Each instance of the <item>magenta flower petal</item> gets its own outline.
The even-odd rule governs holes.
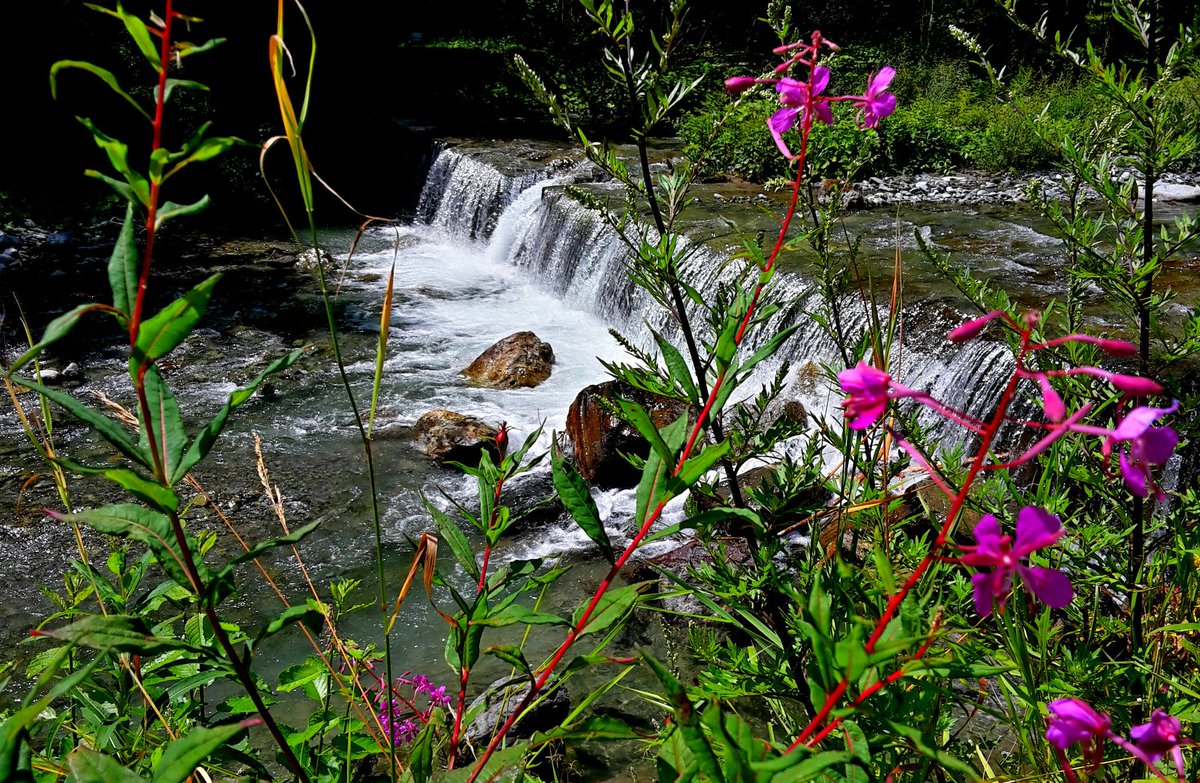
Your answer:
[[[1140,438],[1140,456],[1145,462],[1155,465],[1161,465],[1167,462],[1170,458],[1178,444],[1179,437],[1176,431],[1168,427],[1149,429]]]
[[[1156,762],[1165,754],[1171,751],[1181,743],[1181,724],[1179,720],[1160,709],[1156,709],[1151,716],[1150,722],[1131,728],[1130,737],[1135,745],[1147,755],[1152,762]]]
[[[1023,580],[1037,599],[1042,603],[1053,608],[1062,608],[1069,604],[1074,596],[1073,589],[1068,578],[1060,572],[1053,569],[1036,567],[1021,567],[1020,572]]]
[[[1111,726],[1111,721],[1108,716],[1098,712],[1078,698],[1063,698],[1050,703],[1048,709],[1050,716],[1046,733],[1046,740],[1062,751],[1079,742],[1087,742],[1106,737]]]
[[[856,367],[842,371],[838,376],[839,384],[848,397],[843,403],[846,414],[851,419],[850,424],[851,429],[867,429],[885,413],[888,402],[888,389],[891,379],[888,374],[871,366],[860,360]]]
[[[1015,556],[1022,557],[1037,549],[1052,545],[1064,535],[1060,519],[1040,508],[1028,506],[1021,509],[1017,519],[1015,544],[1012,551]]]
[[[987,514],[982,517],[973,530],[977,545],[969,552],[962,557],[962,562],[975,566],[994,566],[999,565],[1004,556],[1004,551],[1007,546],[1006,538],[1002,533],[1001,525],[993,515]]]
[[[1042,392],[1044,413],[1051,422],[1061,422],[1066,416],[1066,407],[1062,399],[1057,393],[1045,375],[1039,374],[1037,379]]]
[[[794,158],[783,139],[782,134],[794,126],[800,110],[796,109],[783,108],[775,112],[768,120],[768,127],[778,148],[784,156],[790,159]]]
[[[890,84],[896,74],[895,69],[889,66],[885,66],[872,76],[868,85],[867,95],[874,96],[883,92]]]
[[[1128,459],[1126,453],[1122,452],[1119,456],[1119,465],[1122,476],[1131,492],[1139,497],[1148,497],[1148,483],[1149,477],[1147,468],[1143,465],[1137,464]]]
[[[1003,606],[1011,585],[1011,572],[1000,569],[990,572],[980,572],[973,575],[972,580],[974,591],[974,602],[977,614],[981,617],[988,617],[996,604]]]
[[[813,108],[815,117],[826,125],[834,125],[834,120],[833,115],[829,103],[824,101],[815,104]]]
[[[821,94],[825,89],[828,84],[830,77],[830,72],[827,67],[819,66],[813,69],[810,84],[810,88],[814,97]]]
[[[803,108],[806,102],[808,93],[808,85],[802,82],[784,76],[776,83],[776,90],[780,95],[780,101],[785,107],[794,108]]]
[[[1113,432],[1112,438],[1119,441],[1131,440],[1141,436],[1155,421],[1164,416],[1175,412],[1179,405],[1178,401],[1174,401],[1171,407],[1165,408],[1158,408],[1143,406],[1134,409],[1125,416]]]

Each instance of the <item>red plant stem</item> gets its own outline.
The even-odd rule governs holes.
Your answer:
[[[460,683],[454,723],[448,755],[447,766],[448,771],[454,769],[458,744],[461,734],[467,687],[470,674],[470,670],[466,665],[460,667]],[[488,541],[485,545],[477,588],[477,600],[484,595],[486,584],[486,578],[492,547]],[[495,523],[498,515],[499,503],[504,482],[504,474],[501,473],[494,487],[491,513],[488,523],[489,531]],[[460,662],[464,652],[460,650]]]
[[[945,545],[951,529],[964,505],[974,481],[982,471],[995,436],[1006,419],[1007,410],[1012,401],[1026,354],[1029,349],[1030,329],[1021,329],[1021,343],[1014,370],[1001,397],[995,413],[982,434],[979,448],[971,464],[966,477],[948,512],[938,535],[923,558],[903,585],[889,600],[865,646],[868,655],[873,652],[877,643],[904,600],[933,562],[938,559],[938,553]],[[804,743],[813,744],[816,740],[809,741],[840,700],[849,685],[848,679],[844,677],[826,699],[819,711],[796,739],[788,748],[788,753]],[[822,737],[829,732],[821,732]]]
[[[874,694],[903,677],[905,673],[904,669],[900,668],[869,686],[849,705],[852,709],[858,707]],[[920,660],[927,652],[940,627],[942,617],[939,613],[928,636],[911,660]],[[834,719],[809,741],[808,745],[816,745],[837,727],[848,715],[842,715]]]
[[[571,629],[548,663],[543,668],[524,698],[511,712],[479,758],[466,783],[475,783],[480,773],[518,717],[534,700],[589,621],[592,614],[624,565],[640,545],[662,513],[667,501],[663,500],[647,516],[639,530],[606,574],[580,618],[577,625]],[[807,148],[812,113],[811,109],[805,112],[805,119],[801,124],[801,150],[797,158],[797,169],[790,201],[780,227],[778,238],[762,271],[768,272],[772,269],[785,242],[790,223],[795,213],[804,173]],[[689,437],[672,472],[672,476],[678,475],[701,435],[727,374],[727,369],[722,369],[717,376]],[[765,284],[760,281],[756,286],[746,313],[734,338],[735,348],[740,346],[755,312]]]
[[[144,300],[153,254],[156,216],[161,183],[152,177],[147,207],[146,236],[142,267],[139,276],[136,300],[130,322],[130,341],[131,347],[135,346],[141,322]],[[172,23],[174,19],[173,0],[165,0],[165,12],[163,16],[163,27],[161,39],[159,81],[153,123],[152,153],[161,147],[163,123],[165,110],[166,83],[170,60]]]

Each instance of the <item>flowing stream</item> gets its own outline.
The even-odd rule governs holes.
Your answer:
[[[398,586],[408,565],[409,541],[432,527],[420,493],[445,509],[451,500],[473,504],[473,481],[426,462],[407,430],[425,411],[441,407],[511,426],[515,442],[544,426],[535,453],[549,448],[550,432],[563,429],[568,405],[582,387],[607,378],[600,362],[624,359],[610,326],[645,344],[651,328],[671,334],[672,326],[625,275],[626,248],[611,227],[567,191],[576,185],[603,199],[620,195],[572,156],[536,144],[468,145],[446,147],[433,162],[413,223],[372,232],[339,275],[338,319],[350,375],[360,406],[368,403],[384,284],[394,265],[395,297],[375,436],[389,582]],[[358,437],[330,356],[313,290],[290,265],[265,270],[260,262],[229,264],[228,279],[217,291],[213,312],[165,370],[194,428],[263,363],[296,345],[315,345],[300,363],[243,408],[197,476],[238,530],[254,541],[278,532],[255,471],[253,432],[261,436],[265,458],[293,528],[319,518],[323,526],[301,547],[310,576],[320,585],[340,576],[362,579],[362,601],[374,595],[374,536]],[[966,313],[960,297],[919,259],[913,232],[1034,307],[1062,288],[1061,246],[1035,220],[1002,208],[904,209],[848,213],[843,235],[863,237],[858,280],[874,279],[881,301],[888,295],[894,254],[904,255],[906,303],[901,382],[930,391],[955,407],[980,415],[994,402],[1011,361],[1005,348],[988,340],[952,347],[943,337]],[[37,584],[55,584],[75,551],[71,532],[30,510],[58,503],[44,483],[22,490],[37,462],[8,406],[0,410],[0,482],[9,518],[0,521],[0,565],[9,598],[0,609],[0,642],[12,642],[49,610]],[[814,416],[837,417],[839,399],[819,377],[818,365],[840,366],[843,358],[811,316],[821,303],[812,283],[812,258],[793,252],[783,257],[775,297],[783,306],[773,328],[801,327],[780,356],[796,364],[786,392]],[[701,191],[684,227],[691,239],[689,265],[704,279],[706,295],[736,276],[737,266],[723,263],[740,235],[773,237],[774,223],[751,203],[734,205],[717,188]],[[556,360],[550,380],[533,389],[493,390],[473,386],[457,373],[494,341],[526,329],[553,344]],[[445,679],[441,623],[416,593],[404,606],[395,648],[398,670],[423,670]],[[503,544],[497,558],[553,557],[587,550],[587,538],[562,520],[517,532]],[[98,392],[127,405],[117,336],[77,351],[83,374],[75,393]],[[596,494],[614,541],[627,539],[634,493],[628,490]],[[278,610],[276,602],[248,571],[242,581],[252,585],[232,609],[248,623]],[[867,316],[861,284],[848,272],[839,304],[844,325],[852,334],[864,328]],[[565,608],[586,593],[595,567],[584,560],[551,601]],[[60,449],[73,456],[99,453],[84,432],[64,420],[59,427]],[[270,559],[270,571],[293,594],[304,586],[298,566],[284,553]],[[212,506],[199,505],[188,513],[198,527],[221,530]],[[379,619],[369,610],[351,622],[349,633],[371,638]],[[100,485],[83,481],[75,501],[82,506],[106,501]],[[511,485],[511,492],[546,484],[544,465]],[[343,262],[351,234],[333,231],[323,238]],[[105,558],[105,542],[89,535],[93,557]],[[753,334],[750,350],[771,335]],[[776,366],[767,364],[758,378],[770,378]],[[22,496],[20,513],[11,513],[17,495]]]

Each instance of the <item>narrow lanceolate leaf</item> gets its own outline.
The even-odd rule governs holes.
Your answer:
[[[495,657],[519,669],[528,676],[532,676],[532,670],[523,653],[520,647],[511,645],[506,645],[502,646],[493,646],[485,649],[484,653]]]
[[[164,468],[164,476],[171,477],[178,468],[186,445],[186,433],[177,401],[157,367],[151,365],[146,370],[144,381],[149,417],[148,422],[145,413],[139,410],[140,428],[139,448],[146,454],[156,453]],[[154,451],[150,451],[148,437],[152,432],[154,439]]]
[[[779,349],[798,329],[801,325],[797,324],[786,328],[774,335],[747,359],[741,366],[741,370],[744,374],[749,371],[760,362],[774,355]]]
[[[113,296],[113,307],[128,318],[132,311],[135,302],[138,283],[138,253],[134,236],[135,210],[133,203],[128,202],[125,218],[108,264],[108,276]]]
[[[455,521],[435,506],[421,492],[421,499],[427,511],[433,519],[437,528],[439,539],[446,542],[452,554],[470,577],[474,580],[479,580],[479,569],[476,563],[474,553],[466,537]]]
[[[158,229],[166,221],[177,217],[199,213],[208,207],[211,202],[209,196],[205,195],[198,200],[189,204],[180,204],[168,201],[161,205],[155,215],[155,228]]]
[[[718,444],[706,446],[699,454],[685,461],[677,476],[683,484],[689,486],[694,483],[706,473],[721,459],[728,453],[730,444],[728,440]]]
[[[579,636],[603,632],[625,617],[634,608],[647,584],[630,585],[606,592],[601,598],[584,627],[580,631]],[[585,607],[581,606],[575,613],[572,619],[572,624],[578,626]]]
[[[200,430],[188,445],[177,468],[169,478],[172,485],[182,479],[191,468],[207,455],[226,425],[228,417],[233,410],[247,401],[268,376],[289,367],[299,359],[301,351],[297,350],[273,362],[247,385],[233,392],[226,403],[206,426]]]
[[[174,637],[160,637],[153,634],[143,618],[137,616],[115,615],[89,615],[80,620],[59,628],[43,630],[42,635],[92,649],[131,652],[143,655],[152,655],[176,649],[193,650],[193,646],[185,640]]]
[[[88,62],[69,60],[59,60],[52,65],[50,71],[50,83],[52,97],[57,98],[57,80],[59,72],[65,69],[79,69],[91,73],[99,78],[111,89],[129,103],[144,117],[149,121],[153,121],[151,115],[132,97],[122,89],[114,74],[107,70]]]
[[[381,313],[379,336],[377,342],[377,348],[374,374],[372,384],[372,395],[367,429],[368,435],[372,432],[378,401],[382,378],[390,327],[394,286],[395,260],[393,260],[385,290]]]
[[[144,176],[134,169],[128,161],[128,147],[125,143],[106,134],[87,118],[77,117],[78,121],[90,131],[95,142],[106,154],[112,167],[122,176],[135,193],[139,201],[144,204],[149,204],[150,185]]]
[[[426,723],[410,750],[409,755],[409,768],[412,774],[413,783],[429,783],[433,774],[433,746],[436,724],[432,721]]]
[[[176,540],[170,519],[163,514],[132,504],[117,504],[67,515],[54,514],[55,518],[83,523],[101,532],[126,537],[144,544],[154,553],[164,571],[179,584],[189,588],[193,588],[185,563],[185,556]],[[203,563],[195,562],[195,568],[204,575]],[[194,543],[189,541],[189,548],[192,553],[197,551]]]
[[[279,633],[291,625],[297,623],[301,623],[312,629],[319,629],[323,626],[325,618],[321,612],[307,605],[296,605],[287,608],[267,623],[260,631],[255,640],[255,646],[264,639]]]
[[[13,382],[36,392],[62,407],[73,416],[83,422],[126,457],[149,469],[151,465],[146,455],[141,452],[134,441],[121,426],[111,419],[81,404],[71,396],[55,389],[51,389],[19,376],[12,376]]]
[[[605,558],[611,563],[615,562],[615,556],[594,500],[584,479],[573,465],[565,461],[557,445],[557,439],[553,437],[551,454],[553,483],[557,492],[565,507],[574,520],[591,540],[597,544]]]
[[[192,729],[188,734],[173,741],[166,747],[151,779],[151,783],[183,783],[209,755],[230,742],[244,731],[245,725],[237,723],[212,727]]]
[[[690,370],[682,354],[667,340],[660,333],[652,332],[658,346],[672,378],[685,393],[689,402],[696,407],[700,407],[699,395]]]
[[[112,757],[93,750],[81,744],[67,756],[67,766],[71,773],[70,778],[77,783],[145,783],[144,779],[122,765]]]
[[[199,322],[206,308],[215,286],[220,277],[219,273],[210,277],[154,316],[140,325],[130,362],[132,369],[152,363],[167,354],[181,343],[191,332]]]
[[[125,489],[134,495],[140,500],[165,513],[173,513],[178,511],[179,505],[179,499],[174,490],[156,483],[131,470],[123,468],[114,468],[101,471],[102,475]]]
[[[40,341],[33,345],[12,364],[4,374],[8,376],[34,359],[48,346],[64,338],[75,326],[83,315],[89,312],[103,312],[112,313],[112,308],[106,305],[95,303],[90,303],[77,306],[68,312],[51,321],[47,326]]]
[[[670,476],[674,459],[673,454],[682,444],[686,427],[686,416],[681,416],[678,420],[664,428],[661,433],[665,444],[670,444],[667,451],[667,459],[663,459],[657,450],[652,449],[646,460],[642,477],[637,490],[636,520],[639,525],[644,522],[649,512],[671,498],[681,485]]]
[[[617,402],[626,420],[650,443],[652,450],[660,456],[664,461],[669,462],[673,459],[673,455],[651,418],[642,406],[634,402],[618,399]]]

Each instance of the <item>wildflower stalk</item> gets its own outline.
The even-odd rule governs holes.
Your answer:
[[[249,667],[249,656],[241,656],[224,629],[213,605],[204,596],[205,588],[196,563],[196,555],[190,547],[178,513],[170,513],[168,517],[174,538],[181,554],[181,561],[191,587],[208,620],[215,638],[223,650],[239,682],[247,694],[279,749],[285,763],[300,782],[307,783],[308,777],[264,702]],[[147,204],[146,235],[136,297],[129,324],[130,345],[140,366],[133,379],[139,407],[143,415],[146,439],[152,460],[155,480],[167,489],[171,486],[164,455],[159,446],[145,384],[146,374],[153,361],[147,357],[142,360],[137,359],[137,341],[141,327],[145,296],[152,264],[158,207],[162,177],[151,177]],[[162,148],[167,76],[171,65],[172,29],[175,16],[172,0],[165,0],[161,34],[158,87],[155,98],[151,158]]]
[[[1025,358],[1030,346],[1031,327],[1021,328],[1021,341],[1016,360],[1016,366],[1001,396],[997,409],[980,435],[980,444],[959,490],[955,495],[938,534],[922,559],[904,583],[888,601],[865,646],[865,650],[870,656],[903,602],[933,563],[937,561],[962,510],[975,480],[983,471],[992,445],[1001,426],[1005,423],[1007,411],[1014,398],[1017,385],[1020,380]],[[788,747],[788,753],[803,744],[814,745],[827,735],[828,731],[818,731],[841,700],[849,686],[849,678],[843,677],[828,695],[821,707],[806,727]]]
[[[505,736],[522,713],[538,696],[575,641],[586,627],[600,602],[625,564],[641,544],[663,512],[668,500],[663,500],[648,512],[639,529],[603,578],[577,622],[531,684],[529,691],[493,736],[466,782],[474,783],[489,760],[499,747]],[[783,247],[798,204],[804,173],[810,126],[807,122],[802,128],[802,142],[790,200],[782,221],[777,239],[766,262],[734,340],[735,349],[741,346],[750,323],[757,310],[765,284],[760,280],[771,272]],[[718,373],[672,471],[671,476],[678,475],[704,432],[710,415],[727,376],[728,369],[723,367]]]

